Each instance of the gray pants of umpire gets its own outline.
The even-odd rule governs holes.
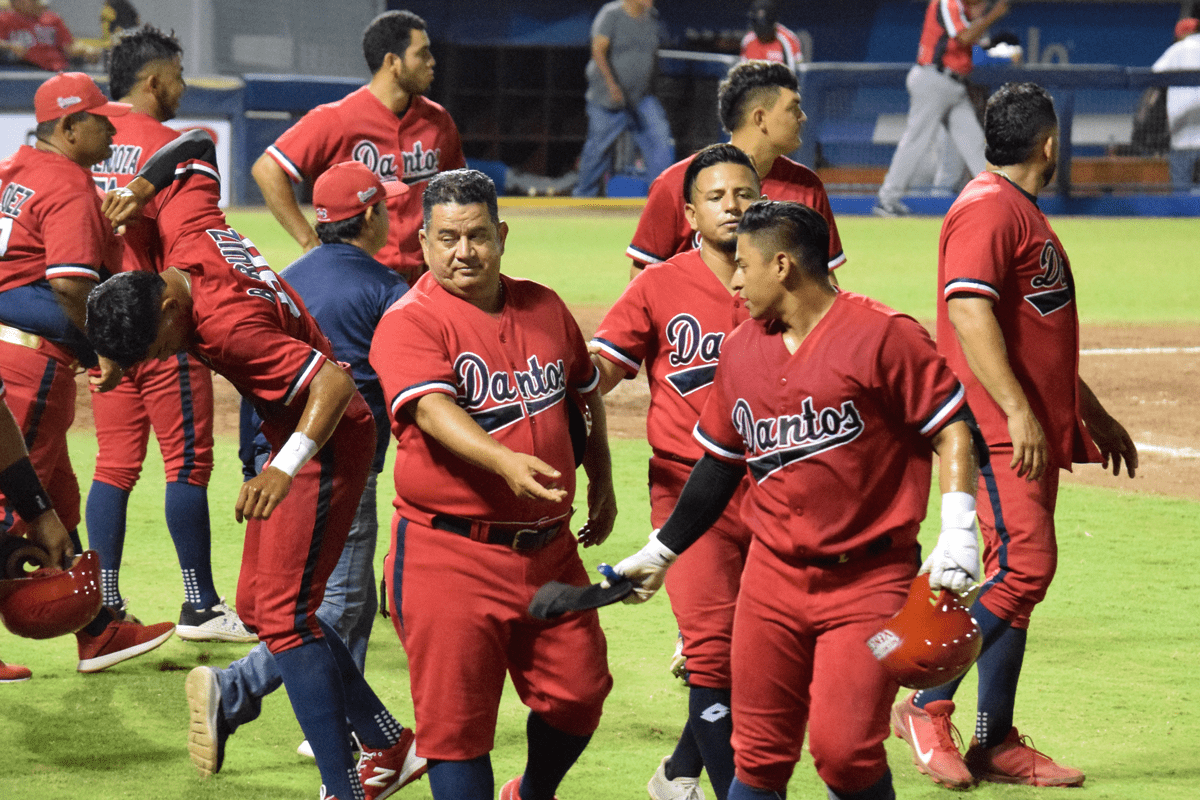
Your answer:
[[[939,128],[944,124],[952,142],[973,176],[983,171],[987,165],[984,156],[984,135],[968,95],[965,85],[929,66],[914,65],[907,75],[906,86],[910,95],[910,106],[905,130],[894,154],[891,164],[879,193],[880,203],[897,203],[908,189],[914,175],[935,142]]]

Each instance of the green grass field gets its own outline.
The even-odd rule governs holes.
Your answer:
[[[971,792],[981,798],[1040,797],[1068,792],[1096,799],[1190,799],[1200,795],[1200,724],[1196,604],[1200,598],[1194,540],[1200,503],[1128,492],[1067,485],[1059,501],[1060,562],[1054,588],[1035,616],[1017,708],[1017,724],[1043,750],[1089,774],[1083,790],[1060,790],[984,785]],[[0,686],[0,785],[4,800],[37,800],[70,794],[90,798],[180,798],[185,800],[315,798],[320,779],[313,763],[294,754],[302,736],[283,691],[267,699],[262,718],[231,737],[222,774],[200,779],[186,755],[187,710],[182,686],[187,671],[198,664],[222,666],[246,652],[246,646],[192,644],[173,639],[153,653],[96,675],[77,675],[73,637],[41,643],[0,633],[0,658],[32,667],[34,681]],[[594,741],[558,792],[564,800],[644,798],[645,784],[662,757],[670,752],[686,714],[686,689],[666,672],[676,628],[664,595],[641,607],[617,606],[602,610],[615,686]],[[1055,220],[1077,275],[1084,321],[1137,324],[1195,323],[1200,315],[1194,268],[1194,225],[1185,220]],[[551,283],[570,303],[607,305],[625,284],[628,263],[621,254],[632,229],[633,217],[544,215],[513,213],[505,270]],[[839,219],[849,260],[841,282],[924,319],[932,319],[937,220]],[[176,618],[182,594],[176,560],[162,519],[163,473],[158,455],[151,455],[129,508],[130,527],[120,585],[137,615],[148,622]],[[585,553],[585,564],[616,560],[644,543],[648,525],[645,441],[615,441],[613,451],[621,516],[609,542]],[[233,439],[222,438],[210,494],[217,587],[233,600],[243,530],[231,513],[240,477]],[[397,716],[411,722],[406,661],[389,621],[377,620],[366,677]],[[498,783],[522,771],[525,713],[511,690],[503,702],[493,761]],[[280,268],[299,253],[265,212],[239,212],[230,218]],[[905,744],[890,738],[887,746],[900,798],[947,797],[912,768]],[[76,432],[70,446],[85,493],[95,457],[94,437]],[[791,797],[825,797],[806,753],[790,786]],[[973,683],[970,677],[959,695],[958,723],[968,739],[973,725]],[[380,484],[380,520],[390,519],[390,466]],[[396,797],[430,797],[424,780]]]

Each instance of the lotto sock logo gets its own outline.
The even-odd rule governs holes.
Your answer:
[[[703,720],[710,723],[714,723],[730,714],[730,710],[728,706],[720,703],[716,703],[705,709],[700,716]]]

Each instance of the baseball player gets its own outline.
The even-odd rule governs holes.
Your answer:
[[[374,456],[356,514],[317,615],[338,631],[360,672],[364,671],[371,626],[377,607],[373,562],[378,531],[376,484],[390,438],[387,410],[380,385],[367,357],[379,317],[409,288],[398,275],[370,257],[386,244],[389,221],[386,194],[407,190],[398,180],[384,184],[362,163],[351,161],[331,167],[316,182],[313,193],[318,233],[323,242],[284,270],[280,276],[296,291],[331,342],[336,359],[350,365],[358,389],[371,410],[377,432]],[[281,685],[281,677],[267,648],[262,643],[224,670],[200,665],[190,672],[186,687],[193,719],[221,718],[220,736],[260,716],[262,699]],[[202,774],[213,773],[212,742],[189,738],[189,751]],[[242,430],[243,441],[256,438],[261,422],[251,409],[251,419]],[[257,446],[250,445],[252,471],[250,477],[261,472]],[[270,448],[263,438],[261,454],[264,462]],[[311,746],[305,741],[299,751],[311,757]],[[214,697],[219,708],[208,707]]]
[[[22,519],[28,520],[25,537],[43,548],[50,555],[49,564],[67,566],[74,556],[74,544],[54,509],[51,499],[44,489],[28,456],[23,434],[6,403],[0,402],[0,491],[11,502]],[[33,672],[25,666],[0,662],[0,684],[29,680]],[[6,391],[0,379],[0,401],[2,401]],[[0,538],[7,536],[7,532],[0,532]]]
[[[836,291],[827,280],[828,229],[820,214],[797,203],[761,201],[749,206],[738,227],[737,266],[732,282],[751,318],[725,340],[713,384],[694,432],[705,453],[692,472],[669,519],[642,550],[615,567],[637,584],[634,601],[648,598],[661,584],[666,568],[711,525],[748,475],[740,516],[753,532],[735,612],[732,643],[732,709],[736,775],[727,796],[733,800],[782,797],[801,751],[806,726],[815,767],[832,798],[894,798],[883,742],[897,686],[863,644],[903,604],[919,563],[916,535],[927,506],[933,451],[940,455],[943,530],[926,568],[933,586],[964,590],[979,574],[972,489],[977,470],[963,389],[918,322],[860,295]]]
[[[596,387],[599,377],[575,321],[557,294],[542,285],[501,275],[499,266],[509,227],[498,219],[495,185],[479,171],[457,170],[434,176],[424,193],[421,239],[429,271],[380,320],[369,358],[381,380],[398,444],[391,549],[385,561],[394,624],[407,653],[421,756],[428,759],[431,790],[437,800],[492,800],[494,781],[489,757],[506,670],[529,709],[526,771],[501,787],[500,800],[551,800],[560,781],[585,748],[598,723],[612,680],[607,667],[606,644],[595,610],[548,622],[531,619],[526,610],[537,588],[551,580],[582,586],[589,582],[569,526],[575,492],[575,459],[568,428],[568,403],[581,394],[593,418],[583,463],[589,479],[588,516],[577,537],[586,546],[601,543],[611,531],[616,514],[603,404]]]
[[[978,707],[975,734],[964,760],[951,738],[951,718],[958,681],[905,698],[892,711],[896,733],[911,744],[918,769],[945,786],[964,787],[978,780],[1050,786],[1072,786],[1084,783],[1082,771],[1058,764],[1037,750],[1013,727],[1014,704],[1031,612],[1046,594],[1057,565],[1054,514],[1060,469],[1071,469],[1072,462],[1111,461],[1116,476],[1123,460],[1131,479],[1137,466],[1137,450],[1124,428],[1108,414],[1078,373],[1079,337],[1074,278],[1063,246],[1036,204],[1036,195],[1052,179],[1058,159],[1059,133],[1052,98],[1038,85],[1009,83],[990,97],[985,116],[988,169],[966,186],[944,220],[939,246],[937,346],[963,382],[991,456],[982,466],[978,489],[987,579],[970,611],[983,632],[983,650],[978,662]]]
[[[66,433],[74,418],[76,353],[58,342],[66,329],[83,329],[87,293],[101,277],[121,265],[121,246],[100,210],[100,201],[86,169],[110,156],[114,128],[108,117],[128,114],[129,106],[108,102],[90,77],[82,73],[62,73],[47,80],[35,93],[36,141],[0,163],[0,294],[25,298],[53,295],[54,303],[22,302],[22,320],[5,317],[0,325],[0,370],[7,385],[7,402],[24,433],[32,462],[66,529],[74,533],[79,523],[80,492],[70,461]],[[95,672],[158,647],[172,635],[175,625],[166,622],[144,627],[120,610],[104,608],[90,624],[76,634],[80,672]],[[19,533],[23,524],[13,516],[14,506],[5,502],[2,529]],[[76,552],[83,551],[77,533],[72,534]]]
[[[390,794],[424,772],[412,755],[414,736],[391,716],[362,677],[337,633],[315,615],[357,510],[375,448],[374,422],[351,377],[332,357],[331,346],[294,292],[276,276],[252,244],[228,226],[218,206],[219,186],[214,145],[203,131],[192,131],[160,149],[131,182],[105,199],[105,212],[118,225],[139,209],[157,224],[167,263],[183,265],[157,274],[135,271],[112,277],[88,297],[87,333],[102,359],[102,374],[91,381],[101,391],[115,383],[116,371],[149,358],[166,359],[185,349],[225,377],[255,404],[273,455],[260,475],[243,483],[234,509],[237,521],[248,520],[238,595],[239,614],[272,653],[299,722],[313,750],[328,797],[373,798]],[[194,733],[215,743],[216,772],[224,753],[219,717],[193,721]],[[364,746],[357,772],[350,751],[351,727]]]
[[[719,85],[717,96],[719,117],[733,144],[748,154],[757,166],[763,195],[771,199],[796,201],[815,209],[825,218],[830,229],[829,268],[836,269],[846,261],[824,186],[817,174],[785,156],[799,146],[801,129],[806,118],[802,110],[796,74],[782,64],[754,61],[736,65]],[[647,265],[659,262],[697,246],[696,235],[685,217],[682,188],[683,177],[691,157],[671,166],[654,181],[632,241],[625,253],[633,260],[631,278]]]
[[[196,641],[254,642],[256,638],[217,593],[213,582],[207,487],[213,464],[212,445],[213,396],[210,370],[184,352],[169,360],[143,363],[131,369],[112,392],[92,394],[98,449],[95,477],[88,493],[86,516],[90,544],[101,556],[104,605],[122,607],[119,579],[128,500],[145,459],[150,431],[153,427],[166,468],[165,517],[181,568],[185,597],[176,631],[180,638]],[[93,180],[105,191],[125,186],[158,148],[177,137],[177,132],[161,123],[174,117],[186,86],[182,77],[182,50],[176,38],[147,26],[122,38],[109,54],[110,92],[132,106],[132,113],[116,118],[113,155],[92,167]],[[163,270],[162,254],[154,224],[127,225],[124,269]]]
[[[910,95],[910,105],[905,130],[898,144],[873,209],[875,215],[889,217],[908,215],[912,212],[901,200],[920,164],[932,147],[939,129],[944,125],[955,147],[973,176],[985,168],[983,132],[967,91],[967,77],[972,69],[972,49],[993,23],[1008,13],[1010,0],[930,0],[926,10],[916,63],[907,74],[906,86]]]
[[[778,12],[776,0],[756,0],[751,5],[748,15],[751,28],[741,40],[740,51],[742,60],[765,60],[781,63],[794,71],[804,59],[801,43],[795,33],[778,22]]]
[[[291,184],[315,178],[332,165],[349,159],[363,162],[384,182],[401,180],[412,190],[389,200],[392,217],[388,244],[376,258],[399,273],[411,284],[425,269],[418,237],[421,192],[429,179],[439,172],[466,166],[457,127],[443,107],[422,96],[432,83],[434,62],[424,20],[408,11],[391,11],[376,17],[364,32],[363,49],[372,80],[342,100],[314,108],[274,142],[253,165],[252,173],[270,210],[285,229],[306,251],[318,245],[318,238],[298,206]]]
[[[646,366],[652,398],[646,427],[653,452],[650,462],[651,524],[657,529],[665,522],[691,469],[704,453],[691,434],[708,395],[722,341],[748,316],[742,302],[728,287],[735,269],[736,229],[746,208],[761,196],[757,174],[749,156],[731,144],[715,144],[701,150],[688,164],[684,177],[685,213],[700,238],[700,247],[644,269],[634,278],[601,323],[589,348],[601,373],[600,392],[605,393]],[[733,752],[730,743],[730,682],[729,647],[735,602],[751,533],[742,523],[737,505],[732,502],[710,533],[682,556],[683,566],[669,573],[667,588],[682,636],[690,692],[688,720],[673,755],[664,759],[649,785],[651,798],[699,797],[698,778],[704,766],[719,798],[724,799],[733,776]]]

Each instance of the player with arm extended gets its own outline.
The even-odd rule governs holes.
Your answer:
[[[92,395],[98,449],[94,479],[87,495],[86,516],[90,546],[100,554],[104,604],[118,609],[124,605],[118,580],[126,534],[126,516],[129,497],[140,475],[152,427],[161,450],[166,474],[165,503],[166,523],[179,561],[185,596],[176,630],[180,638],[196,641],[256,642],[256,638],[216,592],[213,580],[207,488],[213,465],[213,401],[211,372],[185,352],[168,359],[143,363],[131,368],[113,391]],[[123,36],[109,54],[109,87],[112,94],[132,107],[131,113],[115,119],[113,155],[92,167],[92,179],[105,191],[125,186],[158,149],[178,136],[178,132],[162,123],[175,117],[186,86],[182,76],[182,49],[175,38],[147,26]],[[152,221],[134,220],[126,225],[123,269],[158,272],[164,268],[157,229]]]
[[[413,757],[413,733],[396,721],[369,687],[337,633],[315,614],[356,514],[376,446],[374,422],[351,377],[333,358],[331,346],[292,289],[277,277],[250,241],[228,226],[218,206],[219,180],[213,143],[202,131],[191,131],[159,150],[128,185],[105,198],[105,213],[118,225],[138,210],[157,224],[166,262],[175,265],[161,273],[126,272],[109,279],[88,297],[87,335],[101,357],[102,374],[91,381],[101,391],[113,385],[122,369],[149,358],[165,359],[185,350],[225,377],[256,406],[273,455],[261,474],[242,484],[234,509],[238,521],[248,520],[237,598],[238,613],[271,651],[301,727],[314,752],[328,798],[376,798],[420,777],[424,767]],[[351,728],[373,758],[359,761],[371,783],[355,768],[350,749]],[[376,765],[388,770],[385,780],[374,773]],[[218,746],[213,772],[224,755]],[[218,721],[204,720],[208,734]]]
[[[101,212],[99,199],[87,169],[110,156],[114,128],[108,117],[128,114],[129,106],[108,102],[90,77],[82,73],[61,73],[43,83],[35,95],[36,143],[0,162],[0,254],[0,294],[42,297],[46,302],[19,303],[24,312],[21,321],[5,316],[0,328],[0,370],[7,386],[7,402],[25,437],[31,460],[65,527],[72,533],[76,552],[83,550],[75,532],[80,521],[80,492],[70,459],[66,433],[75,416],[76,353],[55,342],[47,333],[83,328],[87,293],[103,275],[120,268],[121,246]],[[173,623],[143,626],[119,610],[104,608],[96,618],[76,634],[80,672],[98,671],[162,645],[173,633]],[[9,531],[22,524],[6,501],[2,528]]]
[[[381,319],[369,358],[380,378],[398,443],[391,548],[385,562],[393,621],[407,654],[421,757],[428,758],[431,790],[437,800],[492,800],[494,781],[490,758],[506,670],[528,708],[528,759],[524,773],[501,787],[500,800],[549,800],[596,730],[612,680],[607,665],[605,639],[594,610],[545,622],[531,618],[526,609],[539,586],[553,580],[582,587],[589,582],[577,548],[601,543],[612,530],[616,513],[603,400],[596,388],[599,378],[576,323],[560,298],[546,286],[501,275],[500,266],[509,226],[498,218],[495,185],[479,171],[457,170],[435,176],[424,192],[421,240],[430,270]],[[569,431],[569,406],[581,395],[592,417],[582,463],[588,477],[588,517],[575,537],[569,529],[577,463]]]
[[[661,584],[668,566],[703,535],[749,475],[740,515],[753,532],[735,613],[732,642],[732,711],[736,774],[728,798],[782,798],[803,746],[806,726],[815,767],[832,798],[895,798],[883,743],[888,734],[888,714],[898,686],[864,644],[903,603],[918,568],[917,532],[927,506],[934,451],[939,455],[943,530],[926,565],[932,587],[962,591],[980,575],[972,493],[978,466],[963,389],[919,323],[868,298],[834,289],[827,280],[828,229],[821,215],[797,203],[761,201],[747,209],[738,228],[737,267],[732,282],[752,318],[725,340],[713,384],[693,434],[706,452],[692,472],[669,519],[643,549],[615,568],[638,585],[632,598],[647,599]]]
[[[679,492],[703,451],[691,434],[709,391],[723,340],[748,316],[740,297],[728,288],[735,269],[736,229],[746,209],[761,196],[758,175],[748,155],[731,144],[714,144],[701,150],[688,164],[683,181],[685,214],[700,238],[700,246],[639,272],[603,319],[589,348],[601,373],[600,389],[605,394],[623,379],[633,378],[645,363],[652,397],[646,425],[653,454],[650,460],[651,526],[659,529],[675,506]],[[680,558],[684,565],[668,574],[667,588],[682,637],[689,690],[689,716],[673,755],[663,760],[648,787],[652,798],[703,797],[697,783],[704,767],[719,798],[724,800],[733,774],[733,752],[730,743],[730,638],[740,578],[751,536],[734,502],[701,540]]]
[[[1118,475],[1123,461],[1131,479],[1137,466],[1137,450],[1124,428],[1108,414],[1078,373],[1079,336],[1074,277],[1063,246],[1037,205],[1036,196],[1052,178],[1058,161],[1059,131],[1053,100],[1043,88],[1031,83],[1009,83],[989,98],[985,119],[988,169],[969,183],[946,215],[939,243],[937,340],[939,349],[963,382],[991,456],[981,469],[978,492],[987,579],[970,611],[983,632],[983,649],[978,661],[978,705],[975,735],[964,760],[950,736],[953,697],[960,681],[917,693],[896,704],[893,714],[897,732],[912,746],[918,769],[945,786],[964,786],[978,780],[1068,787],[1084,783],[1084,772],[1058,763],[1031,747],[1013,725],[1015,699],[1031,612],[1046,594],[1056,568],[1055,507],[1060,470],[1079,462],[1102,461]]]
[[[829,269],[834,270],[846,261],[827,194],[819,177],[811,170],[785,156],[799,147],[801,131],[806,118],[802,110],[798,82],[794,72],[781,64],[753,60],[735,66],[720,84],[717,93],[718,115],[733,144],[750,156],[757,168],[763,196],[770,199],[795,201],[815,209],[825,218],[830,231]],[[627,254],[632,259],[631,278],[648,264],[656,263],[696,246],[695,234],[685,216],[682,189],[683,177],[692,156],[674,164],[654,181]]]
[[[376,444],[370,472],[345,544],[316,614],[339,633],[359,670],[365,672],[365,658],[377,602],[373,564],[378,528],[376,485],[390,439],[387,411],[379,381],[367,360],[374,330],[386,309],[408,289],[398,274],[371,258],[386,244],[389,221],[386,194],[407,190],[400,181],[383,183],[361,162],[348,161],[328,169],[315,183],[316,229],[323,243],[282,271],[281,277],[296,291],[332,344],[334,356],[351,367],[357,388],[371,410],[376,426]],[[212,755],[224,749],[224,740],[240,726],[260,716],[263,697],[281,686],[281,677],[267,648],[262,643],[224,670],[200,665],[191,671],[186,685],[193,722],[193,735],[189,737],[189,752],[202,774],[210,774],[222,766]],[[246,400],[242,400],[253,418],[243,433],[254,439],[261,423]],[[301,745],[301,752],[311,755],[311,746]],[[263,458],[270,449],[263,439]]]
[[[384,182],[400,180],[411,190],[388,200],[392,217],[388,244],[378,255],[378,260],[401,274],[411,284],[425,269],[418,237],[421,192],[429,179],[439,172],[466,166],[457,127],[444,108],[423,96],[433,81],[435,64],[424,20],[408,11],[388,11],[374,19],[363,34],[363,52],[372,76],[368,83],[341,100],[316,107],[280,136],[253,165],[252,173],[271,211],[283,227],[306,251],[318,246],[318,237],[299,207],[291,184],[315,178],[334,164],[353,159],[364,163]]]

